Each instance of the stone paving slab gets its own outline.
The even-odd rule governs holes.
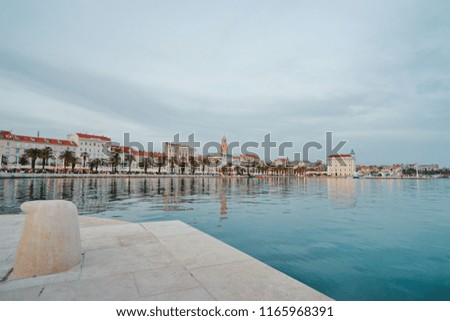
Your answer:
[[[180,221],[173,221],[134,223],[80,216],[80,223],[83,254],[82,262],[71,270],[55,274],[23,279],[14,279],[10,276],[0,284],[0,300],[165,300],[169,301],[244,300],[331,300],[328,297],[272,268],[244,253]],[[14,255],[23,226],[24,215],[1,215],[0,223],[0,280],[7,275],[13,265]]]
[[[121,301],[138,299],[139,297],[133,273],[125,273],[108,276],[104,276],[87,280],[79,280],[70,282],[58,283],[43,287],[44,288],[38,299],[41,300],[77,300],[88,301],[93,300],[112,301]]]
[[[3,280],[11,271],[13,267],[14,263],[16,248],[19,241],[20,237],[23,227],[24,217],[26,216],[20,215],[2,215],[0,218],[0,280]]]
[[[184,266],[175,266],[171,267],[158,269],[139,272],[135,274],[136,283],[140,294],[143,297],[154,295],[160,295],[173,292],[198,288],[202,288],[202,286],[190,273]]]
[[[139,298],[138,300],[149,301],[215,301],[215,298],[209,293],[208,293],[206,289],[202,287],[198,287],[189,289],[171,292],[167,292],[162,294],[146,297]]]
[[[226,301],[239,300],[246,300],[250,297],[254,300],[261,301],[294,300],[305,301],[309,300],[318,301],[323,300],[324,296],[320,293],[284,274],[254,259],[242,262],[236,262],[207,267],[199,268],[191,270],[192,275],[218,300]]]
[[[246,254],[204,233],[197,230],[194,231],[187,234],[183,234],[178,236],[173,236],[166,238],[162,238],[161,242],[165,247],[170,249],[171,253],[185,266],[189,269],[192,269],[200,267],[211,266],[234,262],[238,262],[251,260],[253,258]]]
[[[90,279],[107,275],[114,275],[123,273],[136,272],[180,265],[178,261],[159,243],[150,243],[148,244],[143,244],[121,247],[97,250],[86,252],[83,264],[81,279]]]

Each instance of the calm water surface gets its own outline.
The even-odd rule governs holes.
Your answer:
[[[295,278],[338,300],[450,300],[450,180],[373,180],[276,178],[263,180],[230,178],[102,178],[54,179],[0,179],[0,214],[20,213],[19,205],[24,201],[42,199],[64,199],[74,201],[82,215],[120,219],[135,222],[179,219],[249,254]]]

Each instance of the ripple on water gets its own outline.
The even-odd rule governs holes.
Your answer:
[[[450,300],[450,216],[448,210],[450,203],[450,180],[366,180],[336,179],[276,179],[178,178],[80,178],[76,179],[38,179],[2,180],[0,186],[0,214],[20,213],[20,203],[37,199],[68,199],[76,204],[81,214],[125,220],[134,222],[168,220],[181,220],[214,236],[338,300]]]

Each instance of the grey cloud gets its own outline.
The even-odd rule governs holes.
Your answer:
[[[176,108],[156,99],[152,94],[152,89],[143,88],[138,85],[127,83],[116,79],[79,70],[54,66],[47,63],[2,50],[0,54],[0,71],[3,76],[17,83],[31,91],[46,95],[53,98],[86,108],[90,108],[101,113],[114,114],[122,118],[144,124],[150,124],[157,126],[162,123],[179,122]]]
[[[400,150],[410,157],[415,155],[407,149],[414,141],[416,149],[430,153],[415,152],[424,162],[435,161],[448,164],[450,147],[443,137],[449,137],[450,47],[449,2],[429,0],[309,2],[301,1],[234,1],[231,7],[228,1],[199,1],[187,2],[147,1],[128,4],[103,2],[65,3],[54,1],[29,3],[18,0],[7,2],[0,14],[0,25],[5,32],[0,49],[0,76],[5,94],[8,85],[40,95],[83,111],[94,111],[105,115],[116,124],[124,120],[135,138],[140,132],[155,133],[160,137],[169,137],[178,132],[185,136],[194,131],[200,140],[219,139],[224,133],[232,139],[259,139],[269,131],[279,138],[288,137],[299,141],[312,137],[322,138],[324,132],[330,130],[354,142],[373,162],[390,161],[399,158]],[[6,94],[0,106],[3,115],[1,127],[15,126],[19,130],[30,130],[6,107],[27,104],[27,99],[13,101],[17,96]],[[58,115],[54,116],[54,124],[43,119],[33,120],[57,132]],[[89,125],[75,122],[70,131]],[[109,128],[109,135],[115,135],[115,128]]]

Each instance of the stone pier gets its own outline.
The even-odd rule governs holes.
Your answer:
[[[23,227],[24,215],[1,215],[0,220],[0,291],[0,300],[164,300],[171,301],[184,300],[189,301],[204,300],[332,300],[325,295],[253,258],[246,254],[180,221],[169,221],[142,223],[133,223],[80,216],[82,255],[81,263],[65,272],[28,278],[20,278],[11,273],[14,262],[15,253]]]

